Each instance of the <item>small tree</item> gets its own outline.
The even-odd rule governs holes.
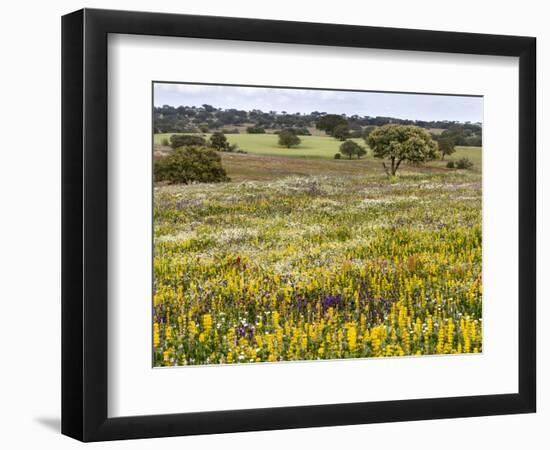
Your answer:
[[[206,146],[206,140],[202,137],[197,135],[189,134],[174,134],[170,136],[170,144],[174,149],[179,147],[190,146]]]
[[[334,155],[334,159],[338,160],[341,159],[341,155],[342,157],[341,153],[337,153]]]
[[[298,146],[301,142],[300,138],[295,134],[293,130],[287,129],[283,129],[279,134],[279,145],[289,148],[290,148],[294,146]]]
[[[403,125],[387,124],[372,131],[368,137],[367,141],[376,158],[389,160],[392,165],[388,168],[385,162],[382,163],[385,170],[388,175],[395,176],[400,164],[404,161],[408,161],[414,163],[419,163],[434,159],[439,156],[438,147],[435,141],[433,141],[428,131],[419,127],[410,125]]]
[[[214,132],[211,136],[209,141],[210,147],[215,149],[219,151],[223,151],[227,149],[229,144],[225,135],[221,132]]]
[[[438,142],[439,151],[441,154],[441,160],[444,160],[445,155],[450,155],[454,153],[456,151],[455,146],[454,140],[449,138],[441,138]]]
[[[349,159],[352,159],[352,156],[357,155],[358,159],[362,156],[366,154],[366,150],[361,146],[355,142],[351,140],[347,140],[340,145],[340,153],[344,155],[348,156]]]
[[[345,124],[341,124],[335,127],[332,133],[333,137],[342,141],[344,141],[350,137],[350,131],[348,126],[347,123]]]
[[[230,180],[221,164],[221,159],[218,153],[213,150],[202,147],[179,147],[167,156],[155,161],[154,166],[154,175],[155,181],[163,181],[174,184],[179,183],[187,184],[193,182],[204,182],[209,183],[226,181]]]

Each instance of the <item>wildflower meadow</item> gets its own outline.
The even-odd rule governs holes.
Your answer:
[[[329,170],[315,174],[283,172],[278,159],[276,176],[269,176],[269,162],[259,167],[257,175],[238,171],[255,163],[251,154],[222,159],[233,182],[159,185],[154,188],[154,260],[153,353],[155,366],[221,364],[470,353],[482,352],[482,270],[481,175],[479,171],[448,170],[441,166],[421,169],[405,166],[397,179],[388,177],[368,159],[359,170],[333,171],[334,161],[326,161]],[[308,164],[288,158],[290,167]]]

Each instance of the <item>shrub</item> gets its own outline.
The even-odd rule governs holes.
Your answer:
[[[167,139],[169,138],[163,138],[161,144],[164,146],[169,146],[170,144],[169,140]]]
[[[173,134],[170,138],[170,144],[173,149],[186,146],[206,146],[206,140],[202,137],[197,135],[187,134]]]
[[[456,162],[456,168],[461,169],[471,169],[473,166],[474,165],[472,161],[466,157],[463,157]]]
[[[454,161],[448,161],[446,165],[446,167],[450,169],[454,169],[455,168],[455,164]]]
[[[341,159],[342,156],[341,153],[337,153],[334,155],[334,159]]]
[[[154,175],[155,181],[164,181],[173,184],[180,183],[187,184],[193,182],[204,182],[208,183],[228,181],[230,180],[221,164],[221,158],[214,150],[201,147],[191,147],[180,147],[167,156],[155,161],[154,166]]]

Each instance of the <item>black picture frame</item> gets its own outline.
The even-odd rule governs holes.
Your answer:
[[[479,34],[233,18],[84,9],[62,17],[62,433],[83,441],[92,441],[342,425],[536,412],[536,90],[536,38]],[[303,406],[109,418],[107,414],[108,387],[107,292],[107,98],[107,36],[111,33],[351,47],[490,55],[514,56],[519,58],[519,292],[519,384],[517,393],[460,397]]]

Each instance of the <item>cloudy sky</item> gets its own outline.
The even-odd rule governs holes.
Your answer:
[[[154,83],[154,106],[170,105],[200,106],[205,103],[218,108],[234,108],[244,110],[259,109],[266,112],[273,110],[278,112],[285,111],[291,113],[309,113],[313,111],[341,114],[367,116],[386,116],[405,119],[422,120],[440,120],[482,122],[483,116],[483,97],[477,97],[419,94],[404,94],[373,92],[350,92],[323,90],[291,89],[250,87],[218,86],[187,84]]]

